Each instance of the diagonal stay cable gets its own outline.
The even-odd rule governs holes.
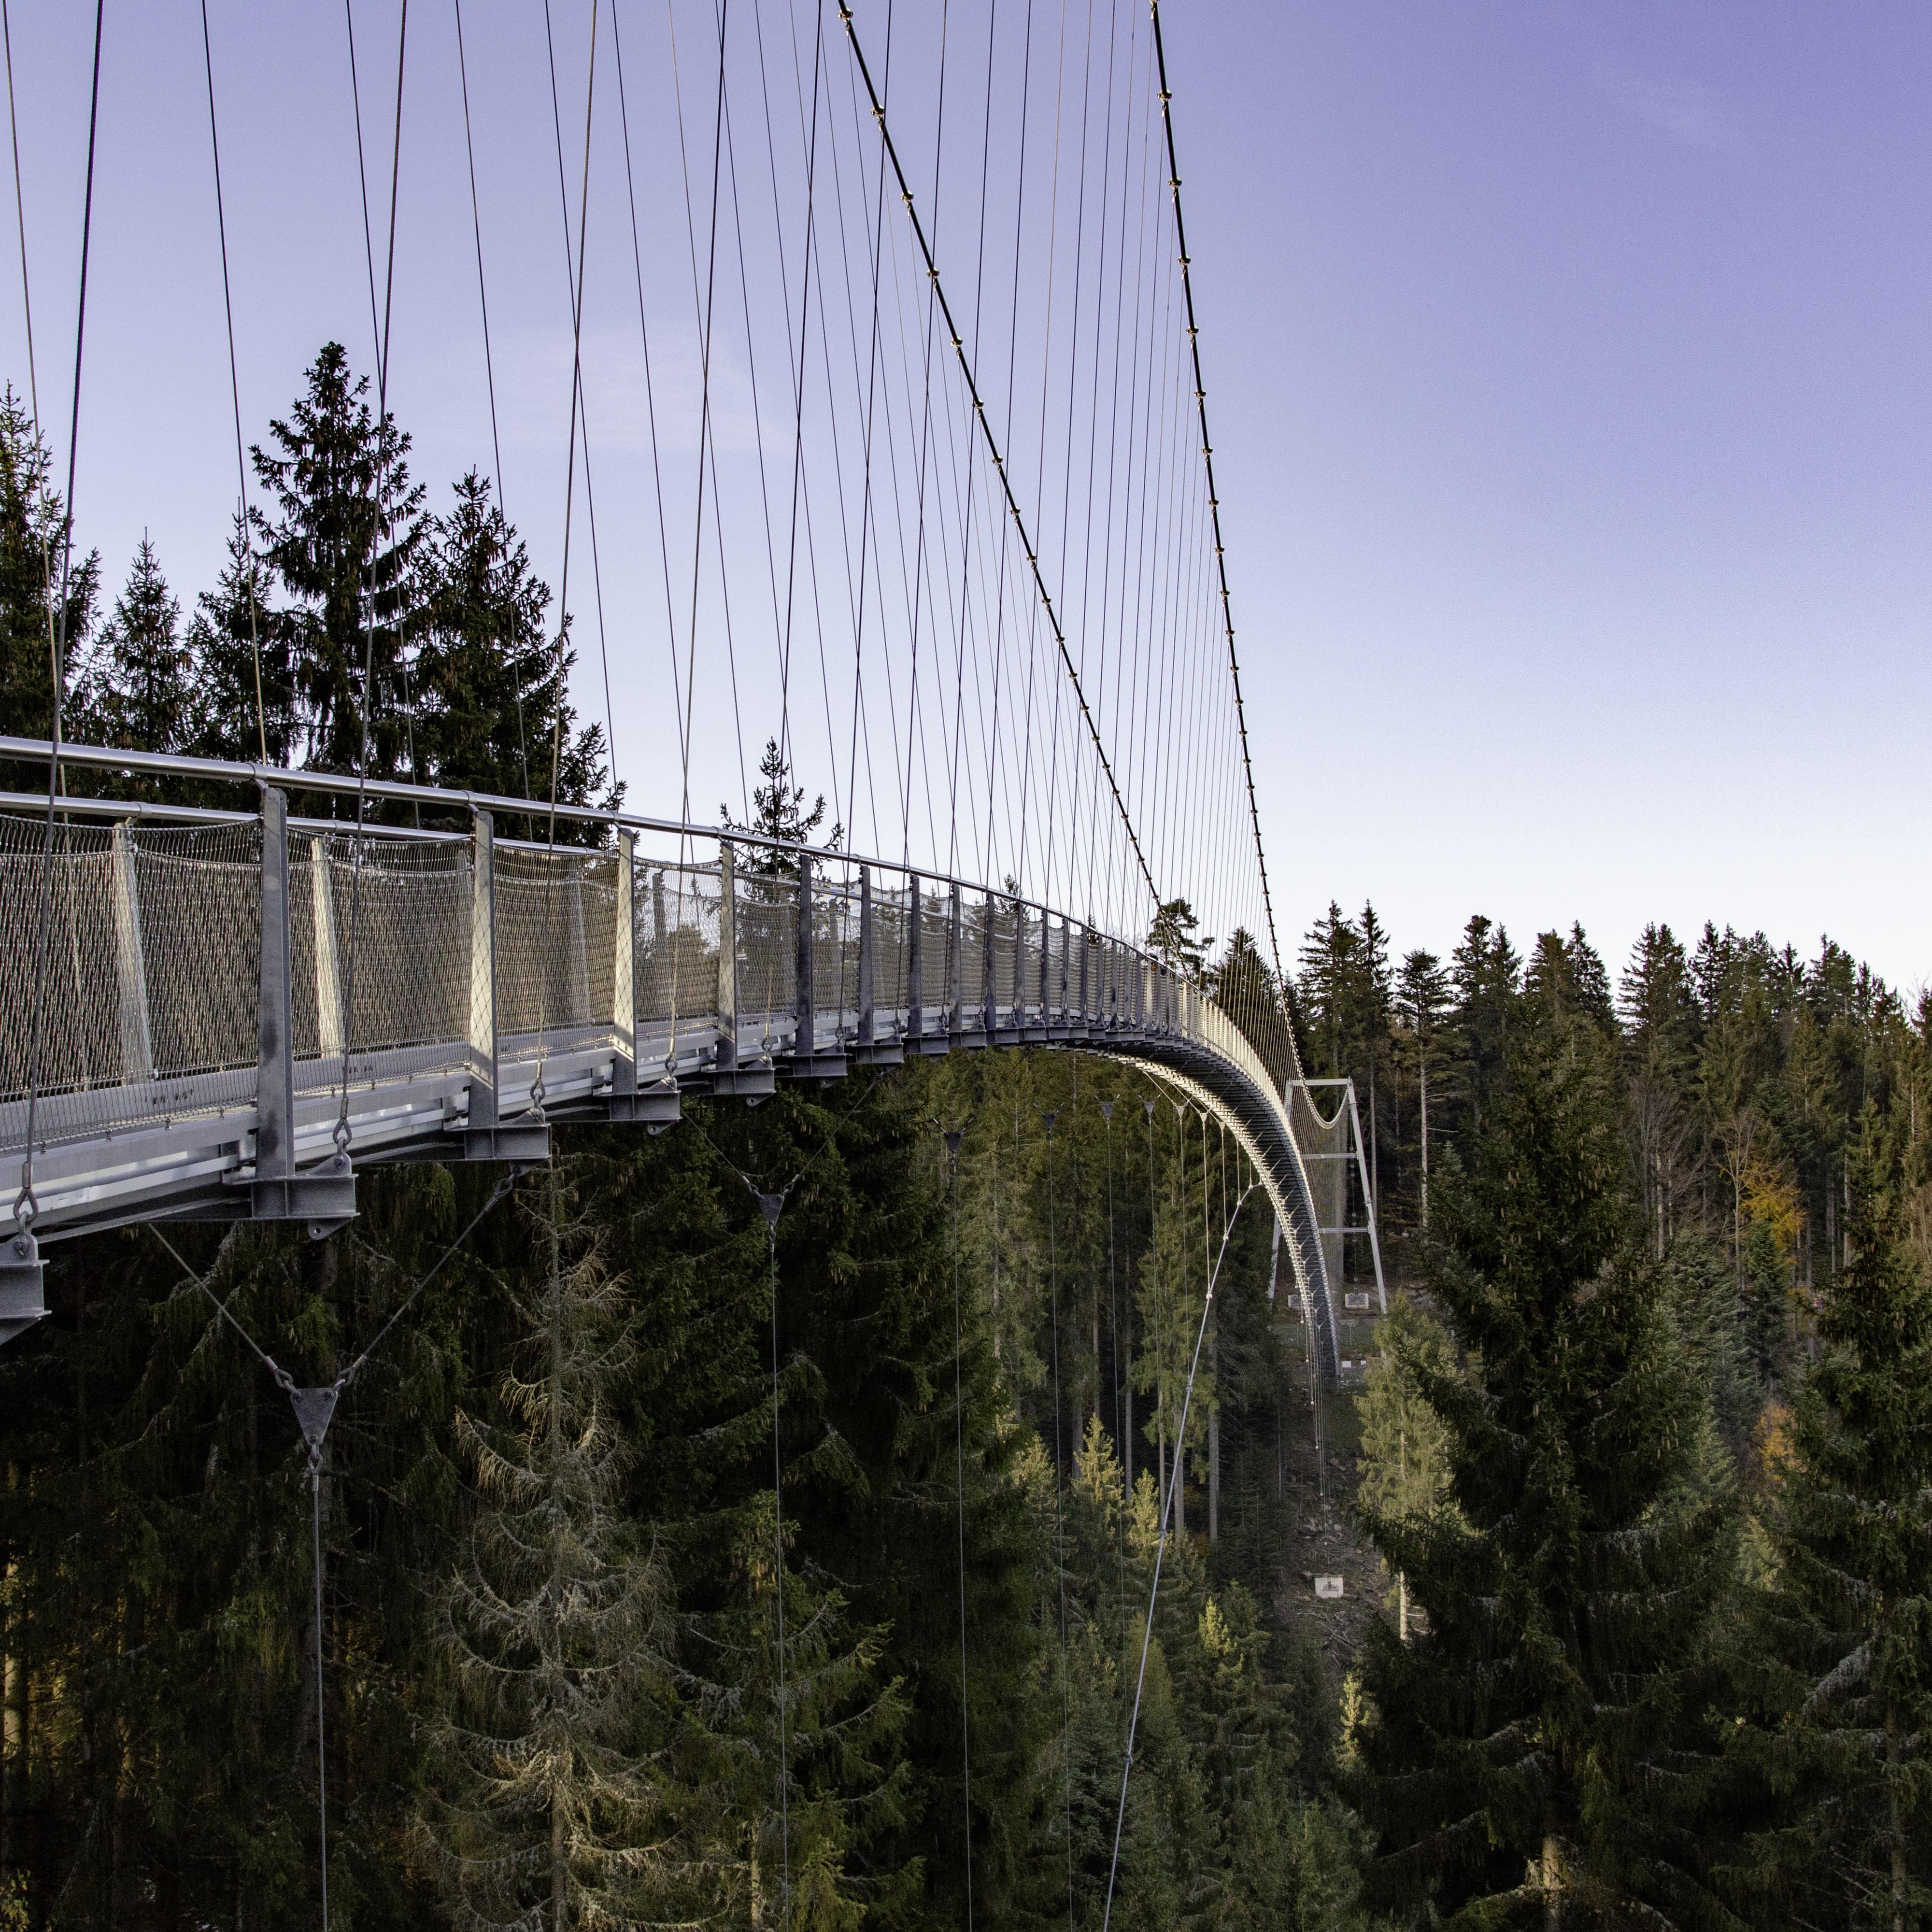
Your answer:
[[[1045,580],[1040,560],[977,386],[973,364],[951,310],[934,256],[861,46],[848,0],[840,0],[841,18],[910,223],[963,377],[974,414],[993,464],[1066,671],[1147,888],[1157,905],[1161,896],[1130,817],[1066,638],[1061,620]]]
[[[287,1395],[308,1450],[308,1472],[311,1492],[312,1568],[315,1646],[320,1908],[323,1932],[328,1927],[326,1735],[322,1670],[323,1588],[320,1518],[320,1482],[324,1444],[339,1398],[400,1318],[526,1170],[519,1164],[509,1168],[483,1205],[448,1244],[362,1351],[328,1384],[303,1388],[272,1358],[222,1299],[154,1223],[146,1224],[158,1240],[262,1364],[277,1385]]]
[[[1219,1276],[1238,1215],[1259,1183],[1250,1182],[1235,1203],[1233,1214],[1229,1216],[1207,1290],[1187,1379],[1177,1435],[1175,1458],[1163,1502],[1156,1550],[1124,1757],[1122,1780],[1103,1916],[1102,1932],[1109,1926],[1138,1723],[1168,1532],[1176,1491],[1181,1480],[1189,1408]]]
[[[789,1778],[785,1641],[784,1617],[784,1540],[782,1500],[782,1461],[779,1430],[781,1388],[776,1231],[783,1209],[796,1186],[830,1150],[840,1131],[876,1090],[881,1076],[877,1072],[858,1098],[828,1132],[817,1151],[776,1191],[760,1186],[758,1178],[737,1166],[695,1120],[690,1123],[719,1160],[752,1194],[764,1221],[768,1251],[772,1384],[772,1435],[776,1552],[775,1589],[776,1607],[781,1843],[783,1874],[783,1925],[791,1924],[789,1822]]]

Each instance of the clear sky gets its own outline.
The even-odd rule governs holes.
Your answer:
[[[1918,4],[1595,0],[1587,4],[1304,1],[1163,9],[1241,640],[1265,749],[1264,802],[1278,898],[1298,909],[1372,897],[1400,944],[1445,946],[1472,910],[1504,919],[1516,938],[1578,918],[1616,967],[1645,920],[1730,922],[1812,951],[1826,930],[1900,985],[1932,979],[1925,766],[1932,682],[1932,13]]]
[[[1579,919],[1616,968],[1648,919],[1690,936],[1707,916],[1813,951],[1825,931],[1908,988],[1932,976],[1922,770],[1932,676],[1932,13],[1912,4],[1327,0],[1240,5],[1169,0],[1163,12],[1212,422],[1267,842],[1286,946],[1327,903],[1374,901],[1398,943],[1448,950],[1472,910],[1504,920],[1517,942]],[[212,578],[235,476],[197,8],[110,0],[88,368],[76,505],[113,584],[144,528],[186,594]],[[328,334],[369,367],[370,322],[339,13],[279,0],[212,0],[245,425],[253,440]],[[510,507],[543,545],[562,463],[553,403],[568,354],[555,178],[536,0],[466,0],[486,219],[504,272],[493,291]],[[416,0],[393,397],[434,484],[486,455],[467,196],[447,5]],[[43,4],[13,10],[44,413],[64,425],[92,8]],[[612,334],[593,399],[614,493],[645,450],[616,431],[638,388]],[[362,0],[370,152],[386,156],[393,7]],[[646,667],[625,666],[614,700],[621,763],[652,738],[662,701]],[[25,345],[14,302],[0,303],[0,362],[21,382]],[[618,327],[626,282],[596,284],[586,332]],[[633,557],[604,560],[612,598],[646,595]],[[580,8],[556,9],[580,73]]]

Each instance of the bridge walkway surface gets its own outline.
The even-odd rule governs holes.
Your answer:
[[[254,812],[64,797],[50,826],[44,800],[0,794],[0,1164],[22,1163],[22,1191],[0,1219],[0,1325],[12,1333],[39,1315],[39,1245],[135,1220],[262,1219],[304,1222],[319,1238],[354,1216],[356,1168],[394,1160],[544,1161],[558,1122],[676,1123],[687,1095],[764,1100],[783,1081],[822,1082],[914,1057],[1020,1046],[1096,1052],[1147,1066],[1227,1124],[1253,1163],[1279,1220],[1330,1373],[1336,1333],[1313,1200],[1285,1094],[1241,1028],[1192,976],[1136,944],[1016,894],[837,851],[780,845],[754,834],[559,807],[556,840],[503,836],[506,819],[550,822],[545,806],[385,782],[362,786],[364,802],[451,824],[372,825],[290,814],[290,794],[354,798],[354,778],[63,746],[62,766],[232,783],[256,791]],[[46,744],[0,738],[0,759],[47,760]]]

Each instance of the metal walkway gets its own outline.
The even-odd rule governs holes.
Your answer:
[[[63,799],[49,866],[45,799],[0,793],[0,1167],[22,1168],[34,1088],[32,1186],[0,1217],[0,1341],[40,1316],[39,1244],[122,1223],[158,1220],[293,1220],[320,1238],[354,1216],[357,1168],[395,1160],[544,1161],[557,1121],[674,1124],[686,1094],[763,1100],[782,1081],[824,1082],[915,1056],[1032,1045],[1095,1052],[1151,1066],[1227,1124],[1264,1178],[1333,1372],[1335,1333],[1316,1216],[1283,1094],[1236,1022],[1192,982],[1133,944],[1018,896],[844,854],[782,846],[751,834],[560,807],[560,844],[501,836],[499,821],[548,818],[530,802],[371,782],[367,800],[452,826],[437,830],[291,817],[289,796],[354,798],[353,778],[63,746],[62,767],[231,783],[256,791],[252,813]],[[46,765],[46,744],[0,737],[0,760]],[[36,1072],[34,1000],[44,892],[48,922]]]

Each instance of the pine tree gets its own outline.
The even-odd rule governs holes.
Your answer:
[[[1361,1035],[1366,971],[1360,933],[1342,914],[1338,904],[1332,901],[1325,914],[1311,928],[1300,950],[1298,992],[1317,1062],[1325,1076],[1337,1078],[1350,1072]]]
[[[432,1780],[421,1812],[435,1869],[460,1915],[472,1925],[566,1928],[632,1923],[680,1874],[656,1845],[662,1798],[647,1770],[653,1708],[665,1698],[669,1582],[656,1552],[640,1546],[620,1506],[630,1454],[618,1425],[618,1380],[630,1364],[621,1281],[604,1273],[598,1239],[581,1217],[566,1213],[562,1178],[553,1172],[538,1210],[549,1265],[522,1302],[519,1360],[503,1379],[502,1423],[465,1412],[457,1426],[480,1503],[460,1562],[440,1591],[435,1612],[452,1690],[434,1732]]]
[[[1448,1338],[1438,1324],[1410,1297],[1398,1292],[1377,1330],[1380,1352],[1370,1361],[1364,1393],[1354,1400],[1361,1426],[1358,1500],[1373,1519],[1428,1523],[1449,1506],[1450,1443],[1445,1428],[1416,1384],[1418,1364],[1436,1377],[1453,1373]],[[1396,1573],[1396,1635],[1406,1643],[1410,1628],[1407,1577]]]
[[[9,383],[0,397],[0,734],[45,738],[52,729],[52,658],[62,628],[56,608],[68,527],[61,500],[52,486],[52,459],[44,440],[36,440],[29,410]],[[65,678],[83,660],[94,616],[99,572],[98,555],[89,553],[71,561],[64,612]],[[45,788],[44,771],[37,780],[28,776],[22,782]]]
[[[340,344],[326,343],[306,374],[306,387],[286,418],[271,421],[274,454],[251,451],[256,474],[274,505],[272,518],[260,521],[259,554],[290,601],[274,616],[291,666],[304,760],[317,769],[346,772],[362,768],[366,709],[369,770],[386,777],[407,773],[411,702],[405,646],[418,589],[416,566],[424,534],[423,487],[410,482],[406,460],[411,440],[388,415],[377,424],[367,402],[370,379],[354,375]]]
[[[575,657],[566,640],[561,656],[545,629],[551,593],[532,572],[525,544],[493,500],[489,480],[472,470],[456,483],[453,508],[430,522],[422,560],[422,581],[415,625],[416,754],[425,782],[508,796],[550,799],[554,763],[559,802],[617,808],[622,794],[611,785],[602,724],[578,727],[568,691]]]
[[[202,735],[202,686],[196,674],[192,645],[182,634],[180,603],[170,590],[152,544],[144,535],[131,566],[128,582],[74,682],[75,726],[99,744],[150,752],[176,752],[190,749]],[[136,782],[136,787],[153,794],[154,787]]]
[[[1826,1294],[1819,1325],[1825,1354],[1796,1400],[1796,1456],[1772,1516],[1779,1570],[1767,1618],[1775,1673],[1771,1712],[1744,1744],[1778,1796],[1783,1819],[1755,1845],[1756,1894],[1786,1920],[1900,1931],[1932,1922],[1932,1283],[1908,1239],[1904,1154],[1897,1126],[1868,1107],[1852,1152],[1852,1262]]]
[[[1442,1112],[1441,1070],[1447,1057],[1438,1037],[1445,1022],[1450,999],[1448,976],[1436,956],[1419,948],[1405,955],[1395,994],[1396,1008],[1405,1024],[1408,1044],[1414,1060],[1418,1090],[1419,1175],[1418,1191],[1420,1226],[1426,1232],[1429,1225],[1428,1192],[1430,1169],[1431,1082],[1435,1079],[1438,1090],[1435,1102],[1438,1119]]]
[[[1207,958],[1215,943],[1214,938],[1199,934],[1199,919],[1185,897],[1162,903],[1158,908],[1149,929],[1147,942],[1148,950],[1171,969],[1189,980],[1199,982],[1205,972]]]
[[[1473,1125],[1481,1123],[1490,1088],[1500,1077],[1521,994],[1521,962],[1511,946],[1505,929],[1480,914],[1472,916],[1450,958],[1450,974],[1456,999],[1454,1020],[1462,1061],[1457,1070],[1461,1111]]]
[[[1371,1710],[1353,1786],[1382,1844],[1374,1879],[1384,1897],[1462,1925],[1622,1924],[1641,1908],[1682,1924],[1705,1900],[1695,1835],[1703,1640],[1712,1606],[1730,1579],[1725,1503],[1698,1496],[1690,1451],[1702,1411],[1657,1282],[1632,1234],[1609,1066],[1584,1029],[1520,1028],[1463,1178],[1440,1187],[1431,1287],[1467,1364],[1462,1373],[1411,1357],[1414,1386],[1444,1424],[1454,1511],[1420,1518],[1365,1512],[1384,1560],[1406,1576],[1428,1625],[1405,1647],[1385,1625],[1371,1633],[1364,1676]]]
[[[227,542],[227,558],[213,590],[202,592],[189,624],[188,646],[201,687],[200,736],[193,749],[200,755],[286,766],[292,757],[298,734],[296,694],[290,657],[290,626],[266,606],[265,596],[272,578],[238,514]]]
[[[795,782],[790,760],[775,736],[769,739],[760,761],[760,782],[753,787],[752,814],[748,823],[740,826],[726,807],[721,806],[721,823],[727,828],[749,832],[780,843],[778,847],[760,844],[749,854],[748,868],[761,877],[796,877],[798,862],[782,845],[810,845],[828,810],[823,794],[818,794],[808,810],[805,807],[806,788]],[[835,822],[821,842],[835,850],[843,838],[843,826]]]

